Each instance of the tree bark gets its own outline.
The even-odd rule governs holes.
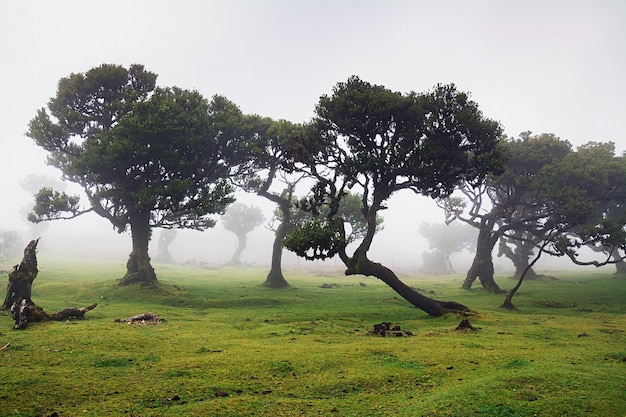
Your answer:
[[[348,268],[345,272],[346,275],[350,275],[359,274],[369,276],[374,276],[382,281],[392,288],[398,294],[415,307],[422,310],[431,316],[438,317],[448,313],[455,313],[468,314],[472,311],[467,307],[461,304],[454,302],[448,302],[435,300],[425,296],[407,285],[398,278],[393,271],[382,265],[371,261],[363,255],[356,255],[349,264]]]
[[[4,309],[10,309],[15,323],[14,329],[24,329],[29,322],[37,322],[51,320],[59,321],[74,317],[75,318],[83,318],[85,313],[91,310],[97,306],[95,303],[89,306],[78,308],[71,308],[60,310],[51,314],[47,313],[33,302],[31,296],[32,284],[38,273],[36,251],[37,246],[39,239],[30,242],[25,249],[23,258],[20,264],[15,266],[13,271],[9,275],[9,279],[7,287],[7,292],[2,307]]]
[[[534,246],[531,241],[523,239],[523,232],[513,234],[518,237],[518,240],[513,238],[505,239],[500,239],[500,245],[499,256],[503,255],[509,259],[513,263],[515,270],[513,278],[518,280],[525,272],[525,279],[536,279],[540,276],[535,272],[533,268],[528,268],[530,258],[533,254],[533,250]],[[507,242],[515,245],[513,249],[507,243]]]
[[[9,273],[6,293],[2,308],[6,310],[10,310],[14,303],[19,303],[24,299],[28,305],[35,305],[31,298],[32,284],[38,273],[38,268],[36,254],[36,250],[39,239],[31,241],[24,250],[23,258],[19,265],[15,265],[13,271]]]
[[[494,268],[493,264],[492,253],[499,236],[493,229],[493,222],[483,219],[480,226],[475,255],[472,265],[468,271],[462,287],[464,289],[470,289],[475,280],[479,279],[483,288],[496,294],[505,292],[497,284],[494,279]]]
[[[529,263],[527,267],[522,273],[519,278],[517,283],[511,291],[509,291],[503,303],[500,307],[508,310],[514,310],[516,309],[512,302],[513,297],[521,286],[528,271],[532,269],[532,268],[540,258],[546,246],[550,243],[551,239],[545,241],[539,249],[537,254],[533,260]]]
[[[132,250],[127,261],[127,271],[125,276],[119,281],[119,285],[123,286],[135,283],[139,283],[143,286],[151,286],[157,284],[157,278],[154,269],[151,264],[148,250],[151,233],[149,222],[150,211],[146,213],[136,213],[131,219]]]
[[[279,203],[279,208],[282,214],[282,220],[275,233],[275,238],[273,243],[271,265],[270,270],[263,285],[270,288],[284,288],[289,286],[289,284],[284,277],[282,271],[282,264],[283,242],[291,224],[291,209],[289,200],[285,200]]]

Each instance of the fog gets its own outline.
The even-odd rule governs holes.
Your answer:
[[[524,131],[551,132],[577,146],[590,141],[614,141],[620,152],[626,149],[626,138],[623,120],[626,110],[626,4],[621,0],[563,2],[497,1],[196,1],[114,0],[105,2],[27,0],[0,3],[0,32],[2,43],[0,114],[0,230],[18,230],[25,241],[41,236],[40,253],[54,253],[76,259],[107,257],[125,264],[131,245],[129,234],[117,234],[108,222],[92,213],[76,220],[52,222],[45,230],[33,230],[24,217],[33,199],[19,184],[32,173],[61,177],[59,172],[45,165],[46,154],[24,135],[30,119],[55,95],[58,79],[108,62],[126,66],[139,62],[158,75],[158,85],[195,89],[206,97],[221,93],[240,106],[242,111],[297,122],[310,120],[318,98],[352,75],[402,92],[427,90],[438,83],[455,83],[460,90],[469,91],[486,116],[500,121],[508,135],[515,136]],[[417,232],[420,222],[444,222],[443,214],[431,200],[407,192],[394,195],[384,216],[384,228],[375,239],[370,258],[397,269],[418,271],[427,243]],[[237,243],[235,235],[222,229],[218,219],[217,227],[204,232],[180,231],[169,250],[179,262],[201,262],[216,265],[229,261]],[[241,257],[245,263],[269,265],[273,232],[261,226],[248,235],[248,247]],[[275,206],[260,197],[238,192],[239,201],[261,207],[269,220]],[[452,258],[458,272],[469,266],[469,253]],[[307,262],[285,252],[284,266],[304,266]],[[552,260],[543,260],[540,269],[563,265]],[[506,269],[511,266],[496,257],[497,268]],[[156,254],[157,230],[150,251]],[[75,185],[68,185],[69,192],[81,192]],[[332,259],[327,265],[340,265]]]

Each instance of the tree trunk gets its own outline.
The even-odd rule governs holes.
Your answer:
[[[506,257],[512,262],[515,268],[514,279],[519,279],[525,272],[525,279],[536,279],[539,277],[536,273],[533,268],[528,268],[529,260],[533,254],[534,245],[531,240],[524,239],[524,232],[522,231],[513,234],[519,239],[511,238],[500,238],[500,250],[498,256],[504,255]],[[507,243],[514,245],[512,249]]]
[[[160,234],[158,242],[158,247],[157,254],[155,259],[157,262],[169,264],[174,263],[174,259],[169,251],[169,247],[176,237],[178,231],[171,229],[163,229]]]
[[[626,262],[623,260],[619,260],[621,261],[616,262],[616,270],[615,275],[626,275]]]
[[[438,317],[448,313],[457,313],[466,314],[471,312],[470,308],[455,302],[447,302],[435,300],[425,296],[407,285],[398,278],[393,271],[378,263],[372,262],[363,255],[356,255],[349,264],[345,274],[348,275],[360,274],[368,276],[374,276],[388,285],[402,297],[414,306],[422,310],[431,316]]]
[[[78,308],[71,308],[60,310],[51,314],[47,313],[33,302],[31,296],[32,284],[38,273],[36,253],[36,250],[39,239],[30,242],[24,250],[24,256],[20,264],[15,266],[13,271],[9,275],[9,280],[7,286],[7,292],[2,307],[4,309],[10,309],[15,322],[14,329],[24,329],[29,322],[37,322],[51,320],[65,320],[72,317],[79,318],[83,318],[84,314],[97,306],[95,303],[89,306]]]
[[[520,263],[514,264],[515,268],[515,272],[513,278],[515,279],[519,279],[524,272],[528,266],[528,260],[527,258],[525,263]],[[539,278],[539,275],[535,272],[533,268],[529,268],[526,273],[525,278],[525,279],[530,280]]]
[[[545,248],[551,241],[551,240],[545,240],[541,247],[539,248],[538,253],[532,261],[528,265],[522,273],[519,278],[517,283],[511,291],[509,291],[501,307],[508,310],[514,310],[516,309],[512,302],[513,297],[521,286],[527,273],[528,273],[540,258]]]
[[[278,207],[282,215],[282,220],[275,232],[275,238],[273,243],[271,265],[270,270],[263,285],[270,288],[284,288],[289,286],[289,284],[284,277],[282,271],[282,264],[283,242],[284,239],[291,226],[292,219],[291,214],[291,192],[283,192],[288,196],[285,198],[272,200],[278,203]]]
[[[236,234],[238,242],[236,249],[230,260],[227,265],[234,266],[238,266],[242,264],[240,259],[241,255],[246,248],[247,244],[247,238],[246,234],[239,233],[241,234]]]
[[[483,288],[494,293],[504,293],[505,291],[501,290],[494,280],[494,269],[492,257],[492,252],[499,236],[492,230],[491,222],[487,222],[483,219],[477,240],[476,253],[472,264],[467,274],[464,282],[461,288],[470,289],[475,280],[479,278]]]
[[[35,306],[31,298],[32,284],[38,273],[36,253],[36,250],[39,239],[31,241],[24,250],[23,258],[19,265],[14,266],[13,271],[9,273],[6,293],[2,308],[6,310],[10,310],[14,303],[19,303],[24,299],[28,305]]]
[[[151,286],[157,284],[157,278],[154,269],[151,264],[148,250],[151,233],[149,222],[150,211],[146,213],[139,213],[131,217],[132,250],[127,261],[127,270],[126,274],[119,282],[120,286],[128,285],[134,283],[138,283],[144,286]]]

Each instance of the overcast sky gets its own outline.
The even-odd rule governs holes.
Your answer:
[[[58,175],[44,164],[45,154],[24,135],[29,119],[55,95],[58,79],[106,63],[128,65],[139,62],[158,75],[158,85],[196,89],[206,97],[222,93],[241,107],[242,111],[299,122],[310,119],[317,99],[351,75],[402,92],[427,90],[438,83],[455,83],[460,90],[469,91],[486,116],[500,121],[508,135],[517,136],[521,131],[550,132],[577,145],[590,141],[614,141],[620,151],[626,149],[626,0],[504,1],[418,1],[309,1],[110,0],[104,1],[22,0],[0,2],[1,81],[0,108],[0,214],[0,230],[18,228],[18,210],[27,196],[18,184],[28,173],[44,171]],[[391,202],[385,232],[388,239],[393,228],[412,232],[430,203],[400,195]],[[411,228],[403,227],[400,214],[409,216]],[[442,220],[442,215],[424,214],[427,221]]]

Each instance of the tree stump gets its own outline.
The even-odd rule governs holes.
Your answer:
[[[14,329],[23,329],[27,327],[28,322],[38,322],[50,320],[61,321],[70,318],[83,318],[85,313],[95,308],[98,305],[95,303],[85,307],[77,308],[69,308],[60,310],[54,313],[50,314],[34,303],[31,298],[32,284],[38,274],[36,250],[39,239],[31,241],[25,249],[23,258],[19,265],[15,266],[12,272],[9,273],[6,296],[2,306],[3,309],[10,310],[15,321]]]

